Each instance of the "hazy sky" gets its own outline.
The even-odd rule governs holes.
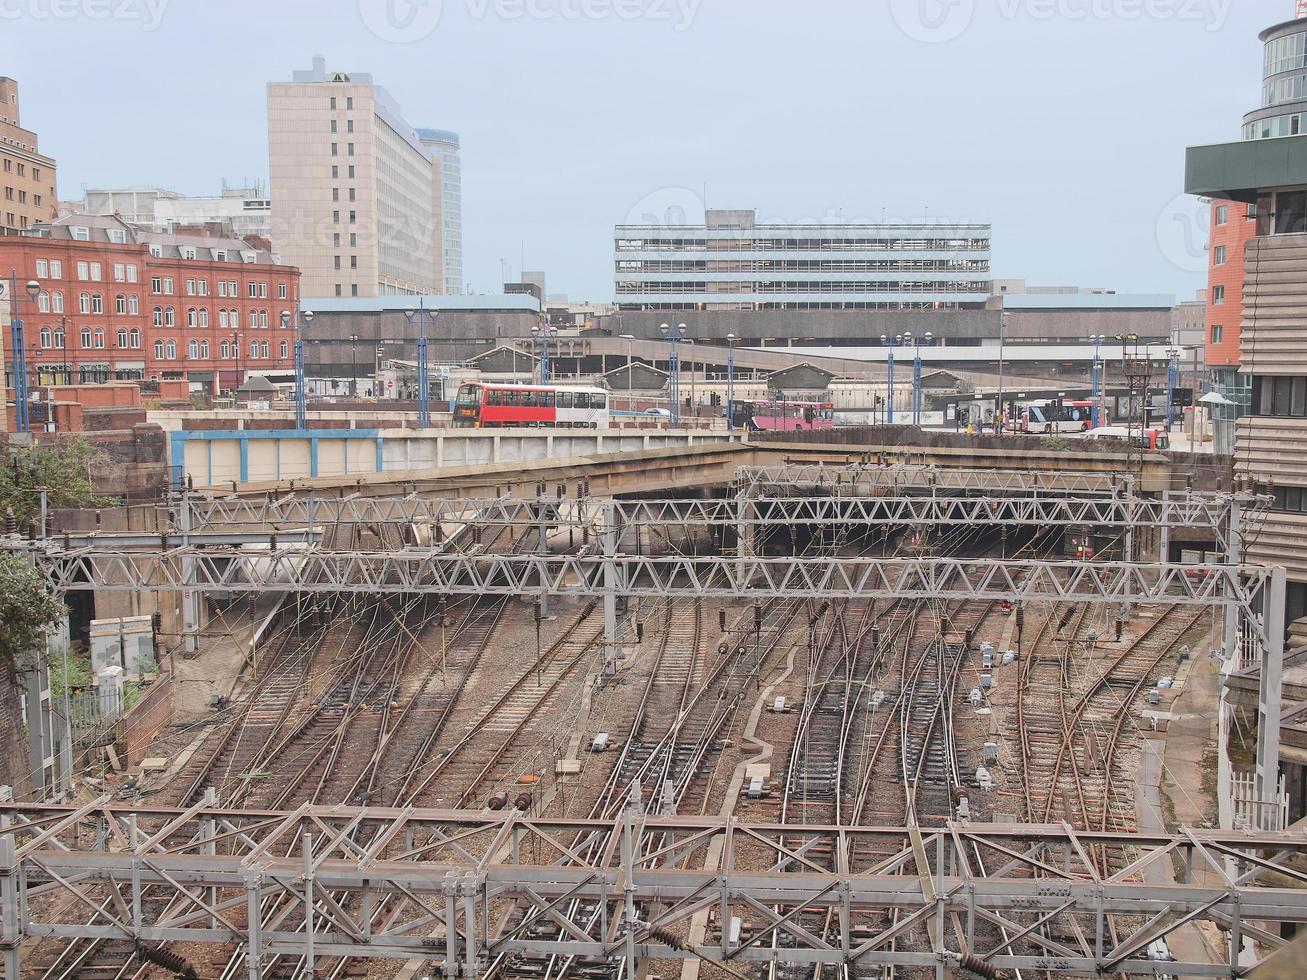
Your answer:
[[[1290,0],[506,0],[0,0],[0,71],[21,81],[24,123],[39,132],[43,151],[57,157],[61,198],[79,198],[84,186],[161,184],[188,193],[214,193],[222,179],[267,178],[265,86],[323,54],[332,70],[368,71],[397,98],[411,123],[459,131],[463,140],[465,280],[478,293],[498,289],[502,265],[547,270],[549,292],[598,300],[612,297],[611,229],[618,223],[701,209],[703,188],[714,207],[757,207],[761,219],[924,219],[992,222],[995,276],[1188,295],[1203,286],[1205,220],[1196,201],[1182,196],[1185,145],[1237,139],[1242,114],[1260,101],[1261,29],[1294,16]]]

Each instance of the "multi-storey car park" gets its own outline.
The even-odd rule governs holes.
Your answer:
[[[708,210],[703,225],[619,225],[615,231],[615,291],[618,310],[914,310],[985,309],[991,290],[989,225],[974,224],[757,224],[753,210]]]
[[[160,729],[147,751],[164,761],[119,791],[0,806],[0,886],[10,976],[451,976],[542,977],[694,976],[1155,975],[1157,970],[1226,977],[1284,945],[1279,924],[1307,921],[1298,861],[1305,846],[1276,790],[1277,673],[1267,670],[1256,768],[1232,795],[1244,831],[1169,826],[1142,793],[1159,758],[1153,727],[1166,716],[1167,684],[1213,653],[1276,662],[1283,654],[1284,572],[1244,562],[1267,503],[1200,468],[1158,456],[1018,459],[998,449],[973,466],[912,450],[867,454],[783,443],[754,448],[728,476],[651,473],[643,490],[611,497],[584,477],[554,485],[521,473],[488,498],[411,475],[188,489],[116,532],[112,513],[84,532],[71,517],[7,540],[69,598],[160,595],[161,626],[205,668],[220,648],[262,626],[230,698]],[[1205,948],[1197,922],[1233,938]]]

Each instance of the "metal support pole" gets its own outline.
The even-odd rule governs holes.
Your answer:
[[[314,886],[312,833],[305,832],[302,836],[302,850],[304,865],[304,899],[305,903],[304,952],[305,961],[304,974],[308,977],[316,977],[314,946]]]
[[[464,960],[464,980],[476,980],[479,974],[477,927],[477,901],[480,891],[479,884],[475,876],[470,874],[463,877],[459,890],[463,912],[465,933],[464,940],[465,955]]]
[[[1231,669],[1237,669],[1239,665],[1237,660],[1240,640],[1240,624],[1242,613],[1238,606],[1233,600],[1237,585],[1232,579],[1227,585],[1226,590],[1228,602],[1224,605],[1223,616],[1223,655],[1226,662],[1231,665]],[[1240,564],[1243,547],[1242,540],[1242,506],[1239,494],[1233,494],[1231,501],[1226,537],[1225,560],[1226,564]]]
[[[894,398],[895,376],[895,352],[892,345],[889,350],[887,377],[887,424],[891,425],[894,424]]]
[[[200,822],[200,833],[205,842],[201,848],[201,852],[208,856],[216,856],[217,852],[216,839],[216,820],[211,816],[206,816]],[[206,901],[210,908],[216,907],[218,900],[218,889],[216,885],[205,888]],[[207,787],[204,792],[204,802],[207,807],[216,807],[218,802],[215,788]],[[208,929],[218,929],[218,919],[211,913],[208,918]]]
[[[629,804],[623,814],[623,825],[621,845],[621,854],[625,881],[624,885],[625,897],[625,915],[624,919],[626,954],[625,975],[627,980],[636,980],[636,952],[635,937],[637,917],[635,899],[634,868],[634,809]],[[721,927],[728,928],[730,923],[724,922]]]
[[[1257,752],[1256,761],[1256,792],[1261,812],[1268,810],[1266,805],[1277,798],[1279,783],[1280,728],[1282,701],[1282,679],[1286,623],[1287,572],[1283,566],[1271,568],[1270,578],[1264,586],[1263,603],[1262,643],[1263,652],[1260,673]]]
[[[618,590],[618,574],[615,560],[621,533],[613,500],[607,500],[604,505],[604,522],[602,532],[602,551],[605,561],[603,569],[604,591],[603,597],[604,617],[604,673],[610,675],[616,674],[620,653],[617,606]]]
[[[183,649],[186,654],[195,654],[198,648],[199,612],[200,594],[198,590],[187,587],[195,581],[196,564],[190,548],[190,532],[192,528],[192,519],[190,490],[183,488],[179,510],[179,528],[185,554],[182,560],[182,571],[183,585],[181,603],[182,607]]]
[[[294,344],[296,396],[295,402],[296,420],[296,430],[302,432],[307,428],[306,421],[306,402],[304,360],[304,347],[302,338],[299,333],[301,326],[297,323],[296,328],[297,334]]]
[[[459,941],[457,925],[457,880],[451,871],[446,876],[443,886],[445,901],[446,954],[443,974],[451,980],[458,976]]]
[[[1175,416],[1174,406],[1179,366],[1179,350],[1173,348],[1168,351],[1168,366],[1166,400],[1166,429],[1168,433],[1172,430]]]
[[[246,878],[247,900],[247,947],[246,956],[249,980],[262,980],[263,974],[262,964],[261,901],[261,878],[256,874]]]
[[[728,337],[727,391],[727,414],[728,430],[733,430],[734,426],[733,410],[734,394],[734,372],[733,339]]]
[[[1097,428],[1103,424],[1101,416],[1103,369],[1103,364],[1101,356],[1101,346],[1103,338],[1101,335],[1096,335],[1092,338],[1094,342],[1094,353],[1091,372],[1092,380],[1091,428]]]
[[[914,346],[913,379],[913,426],[921,426],[922,376],[922,365],[920,351],[920,343],[918,338]]]
[[[672,426],[675,430],[680,428],[679,370],[678,343],[676,334],[673,329],[670,342],[669,371],[669,390]]]

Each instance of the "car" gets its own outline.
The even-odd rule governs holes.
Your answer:
[[[1095,441],[1102,439],[1117,439],[1128,441],[1134,438],[1131,427],[1122,425],[1098,426],[1085,432],[1079,438]],[[1144,435],[1146,448],[1157,450],[1170,449],[1170,436],[1164,429],[1156,428],[1149,428],[1144,431]]]
[[[642,415],[663,418],[670,418],[671,414],[670,410],[658,407],[653,407],[646,409]]]

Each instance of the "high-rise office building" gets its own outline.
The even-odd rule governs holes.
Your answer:
[[[438,262],[444,292],[448,294],[463,293],[462,223],[462,195],[460,142],[458,134],[444,130],[418,129],[418,136],[431,155],[441,211],[441,232],[442,246],[439,253]]]
[[[437,293],[443,290],[437,253],[443,251],[441,204],[432,154],[413,127],[405,121],[395,100],[366,73],[327,72],[324,59],[315,57],[312,70],[294,72],[291,81],[268,84],[269,147],[273,236],[285,261],[302,269],[302,292],[305,297]]]
[[[708,210],[704,225],[618,226],[615,231],[615,297],[620,310],[916,310],[985,309],[991,290],[989,225],[758,224],[753,210]]]
[[[53,159],[38,152],[37,133],[20,127],[20,108],[17,82],[12,78],[0,76],[0,187],[4,196],[0,199],[0,233],[21,231],[38,222],[48,220],[54,215],[56,203],[56,163]]]

